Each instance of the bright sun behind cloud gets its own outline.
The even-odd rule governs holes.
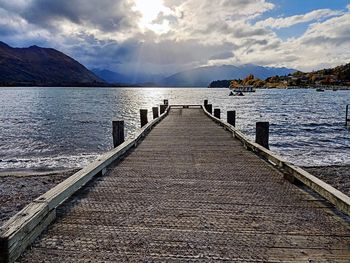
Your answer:
[[[143,30],[151,30],[158,34],[162,34],[168,32],[170,28],[167,20],[163,21],[160,23],[155,21],[160,14],[167,15],[171,13],[171,11],[168,7],[164,6],[163,0],[135,0],[135,5],[134,10],[141,13],[141,18],[139,21],[139,27]]]

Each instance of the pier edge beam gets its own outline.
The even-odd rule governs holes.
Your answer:
[[[146,109],[140,109],[140,114],[141,128],[145,126],[148,122],[148,110]]]
[[[124,121],[120,120],[113,120],[112,123],[112,128],[113,142],[114,148],[118,147],[120,145],[125,141],[124,126]]]
[[[256,125],[256,137],[255,142],[267,149],[269,149],[269,126],[270,126],[269,122],[257,122]]]
[[[227,122],[231,125],[235,127],[236,125],[236,111],[227,111]]]
[[[219,120],[221,117],[221,112],[219,108],[215,108],[214,111],[214,117],[218,118]]]
[[[152,107],[153,117],[153,119],[155,119],[159,117],[159,111],[158,107]]]

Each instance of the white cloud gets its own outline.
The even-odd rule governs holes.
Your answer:
[[[289,39],[285,41],[280,41],[280,45],[276,48],[272,49],[261,49],[249,55],[243,56],[247,61],[258,61],[262,64],[271,65],[281,65],[296,68],[303,70],[312,70],[327,67],[331,67],[350,62],[350,14],[348,13],[341,16],[332,18],[325,21],[312,24],[301,37]]]
[[[269,18],[265,20],[256,23],[256,25],[273,28],[287,28],[298,24],[303,23],[314,21],[323,18],[338,16],[343,14],[343,12],[341,11],[332,10],[328,9],[318,9],[320,10],[315,10],[305,14],[301,15],[296,15],[288,17],[282,18]]]

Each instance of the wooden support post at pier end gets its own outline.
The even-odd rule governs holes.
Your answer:
[[[256,125],[256,143],[257,143],[267,149],[269,149],[269,122],[257,122]]]
[[[169,103],[168,99],[164,99],[164,105],[169,105]]]
[[[204,106],[206,107],[208,104],[208,100],[204,100]]]
[[[148,110],[146,109],[140,109],[140,113],[141,127],[145,126],[148,122]]]
[[[349,105],[346,105],[346,113],[345,122],[345,126],[348,126],[349,120],[350,122],[349,115]]]
[[[207,104],[206,106],[206,110],[211,114],[212,114],[212,104]]]
[[[112,121],[112,125],[113,129],[112,128],[113,142],[114,148],[118,147],[121,144],[125,141],[124,130],[124,121]]]
[[[221,114],[220,109],[216,108],[215,110],[214,108],[214,117],[218,118],[219,120],[221,116],[220,117]]]
[[[235,127],[236,123],[236,111],[227,111],[227,122],[231,125]]]
[[[167,105],[163,104],[164,105],[160,105],[160,114],[163,114],[165,111],[167,107]]]
[[[159,117],[159,111],[158,107],[153,107],[152,109],[153,115],[153,119],[155,119]]]

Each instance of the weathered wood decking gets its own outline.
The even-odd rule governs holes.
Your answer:
[[[20,258],[18,262],[124,262],[131,261],[157,262],[182,261],[201,262],[222,261],[281,262],[288,261],[311,262],[350,262],[350,227],[343,217],[335,215],[331,205],[316,195],[312,195],[283,179],[283,175],[251,152],[246,150],[238,140],[232,138],[232,134],[226,131],[206,116],[202,109],[171,109],[169,115],[153,129],[140,145],[115,167],[109,168],[107,173],[90,183],[57,209],[57,219]]]

